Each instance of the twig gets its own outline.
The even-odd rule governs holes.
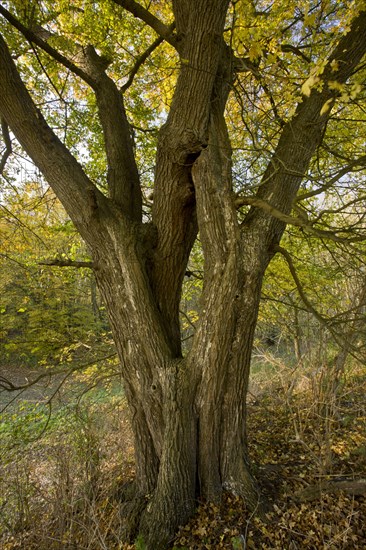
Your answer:
[[[20,393],[15,396],[0,412],[2,412],[17,398],[27,389],[33,386],[45,378],[60,375],[66,374],[68,376],[77,371],[83,370],[102,361],[115,357],[118,353],[114,352],[99,358],[95,359],[84,364],[75,366],[70,369],[61,369],[52,371],[48,371],[40,374],[36,378],[25,384],[17,385],[14,384],[9,380],[0,375],[0,388],[2,388],[2,391],[12,392],[19,391]]]
[[[234,201],[237,208],[246,205],[256,207],[262,209],[262,210],[286,224],[302,228],[303,230],[320,238],[323,238],[331,240],[335,242],[344,243],[349,243],[362,242],[366,240],[366,234],[352,237],[345,237],[337,235],[336,231],[332,231],[320,229],[313,226],[313,222],[306,220],[302,217],[296,217],[285,214],[266,201],[256,197],[239,197]]]
[[[130,73],[129,77],[127,81],[121,88],[121,93],[125,93],[127,89],[131,86],[136,75],[139,69],[155,49],[164,41],[163,37],[159,36],[136,60],[135,64]],[[168,27],[171,29],[171,33],[175,27],[175,22]]]
[[[68,259],[62,259],[54,258],[56,259],[45,260],[41,262],[38,262],[39,265],[54,266],[59,267],[65,267],[86,268],[93,269],[94,265],[93,262],[89,261],[79,261]]]
[[[5,167],[7,161],[12,152],[12,145],[10,137],[9,128],[4,118],[2,116],[1,119],[1,129],[4,142],[5,146],[5,150],[0,161],[0,173],[1,175]]]

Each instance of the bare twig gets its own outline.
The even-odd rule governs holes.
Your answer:
[[[306,307],[314,316],[318,320],[323,324],[329,327],[329,320],[325,318],[316,310],[307,297],[305,293],[302,285],[298,276],[291,256],[288,251],[279,245],[275,245],[273,248],[274,251],[282,254],[286,261],[293,279],[296,285],[299,295]]]
[[[74,372],[82,370],[102,361],[109,359],[116,356],[116,352],[112,353],[104,356],[93,360],[83,364],[72,367],[49,371],[41,373],[37,377],[30,381],[24,384],[16,385],[4,377],[0,375],[0,388],[4,391],[10,392],[19,391],[21,392],[33,386],[42,380],[46,378],[50,378],[54,376],[66,374],[68,376]]]
[[[68,259],[62,259],[54,258],[56,259],[45,260],[41,262],[38,262],[39,265],[54,266],[59,267],[67,267],[84,268],[88,268],[93,269],[93,262],[89,261],[79,261]]]
[[[163,37],[159,36],[136,60],[135,64],[130,73],[127,81],[121,88],[121,92],[123,93],[131,86],[136,75],[139,69],[155,49],[164,41]],[[169,28],[173,31],[175,27],[175,22]]]
[[[317,189],[307,192],[299,194],[296,200],[299,201],[313,197],[329,189],[338,181],[349,172],[353,171],[354,168],[359,167],[366,167],[366,154],[360,157],[351,161],[334,175],[328,182]]]
[[[290,225],[302,228],[305,231],[318,237],[331,240],[335,242],[344,243],[348,243],[361,242],[366,240],[366,234],[363,234],[351,237],[346,237],[336,234],[341,231],[345,232],[345,230],[340,229],[336,231],[324,230],[319,228],[315,228],[312,221],[304,219],[304,217],[296,217],[285,214],[266,201],[256,197],[239,197],[234,201],[237,208],[246,205],[257,207],[283,222]]]
[[[5,146],[5,150],[0,161],[0,173],[1,175],[5,167],[7,161],[12,152],[12,145],[10,137],[9,128],[4,118],[1,117],[1,127],[2,135],[4,142]]]
[[[273,246],[273,251],[281,253],[286,261],[300,297],[308,311],[313,314],[316,319],[329,331],[337,345],[341,348],[347,347],[347,350],[350,355],[360,361],[359,350],[350,340],[348,332],[342,334],[335,331],[334,322],[333,324],[334,318],[324,317],[312,304],[305,292],[302,284],[299,278],[291,256],[288,251],[279,245]]]
[[[310,63],[311,59],[301,51],[301,49],[290,44],[282,44],[281,47],[281,51],[284,52],[289,52],[293,53],[308,63]]]

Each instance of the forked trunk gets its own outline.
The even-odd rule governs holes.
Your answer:
[[[256,510],[260,504],[258,491],[249,469],[245,435],[246,404],[245,399],[255,318],[251,317],[248,321],[253,327],[248,327],[244,319],[233,319],[231,327],[226,326],[221,338],[212,343],[219,361],[220,355],[225,355],[228,359],[227,363],[217,363],[221,384],[214,374],[212,381],[205,376],[198,380],[196,374],[201,368],[188,357],[184,359],[166,359],[161,376],[161,426],[154,426],[148,421],[147,404],[151,396],[148,388],[139,395],[134,394],[129,400],[133,410],[132,421],[135,439],[137,470],[137,485],[139,496],[145,497],[146,505],[138,530],[148,548],[154,549],[165,548],[173,536],[179,525],[183,525],[190,517],[201,499],[217,500],[225,490],[243,497],[252,511]],[[153,442],[160,439],[153,434],[155,429],[163,434],[161,448]]]
[[[245,235],[216,250],[214,263],[205,265],[210,274],[203,295],[202,321],[195,337],[193,347],[185,358],[175,356],[176,342],[171,343],[164,329],[164,322],[151,292],[143,260],[132,231],[129,244],[122,242],[117,222],[109,222],[104,234],[110,236],[94,254],[96,277],[108,310],[112,329],[120,358],[126,394],[131,411],[132,426],[135,440],[137,505],[140,512],[144,508],[139,524],[134,518],[135,536],[139,531],[149,549],[165,548],[179,525],[184,524],[193,512],[200,498],[218,499],[224,490],[241,495],[253,511],[259,507],[259,495],[249,469],[245,436],[246,398],[251,351],[260,295],[261,281],[269,257],[255,254],[250,265],[242,260],[247,259],[246,248],[252,246],[254,235]],[[207,164],[204,155],[194,178],[201,178],[202,189],[208,190],[205,177],[216,178],[212,166],[213,156],[207,151]],[[232,230],[220,213],[211,228],[224,222],[221,230]],[[127,261],[118,254],[118,250],[131,246]],[[201,227],[203,240],[207,229]]]

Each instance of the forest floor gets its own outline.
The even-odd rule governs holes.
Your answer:
[[[242,500],[225,494],[221,503],[197,503],[197,511],[188,524],[181,528],[171,546],[175,549],[247,549],[251,550],[272,549],[290,550],[301,549],[366,549],[366,370],[358,368],[350,371],[335,395],[331,376],[324,370],[302,374],[276,369],[253,378],[249,398],[248,435],[252,466],[264,496],[270,505],[266,521],[262,521],[248,512]],[[50,406],[23,401],[3,414],[0,425],[1,448],[0,485],[0,549],[5,550],[143,550],[143,543],[129,545],[120,543],[124,525],[120,505],[120,491],[134,476],[133,448],[129,419],[124,398],[114,387],[96,387],[76,403],[63,403],[49,416]]]

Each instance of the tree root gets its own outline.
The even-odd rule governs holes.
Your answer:
[[[119,514],[121,525],[119,536],[122,541],[129,542],[133,542],[139,533],[139,528],[141,517],[147,505],[147,497],[138,493],[135,481],[128,481],[119,487],[115,494],[115,498],[119,503]]]
[[[300,502],[309,502],[321,498],[323,493],[334,494],[341,492],[355,496],[362,496],[366,495],[366,479],[361,479],[357,480],[338,480],[322,482],[318,484],[309,486],[298,492],[294,496],[294,500]]]

